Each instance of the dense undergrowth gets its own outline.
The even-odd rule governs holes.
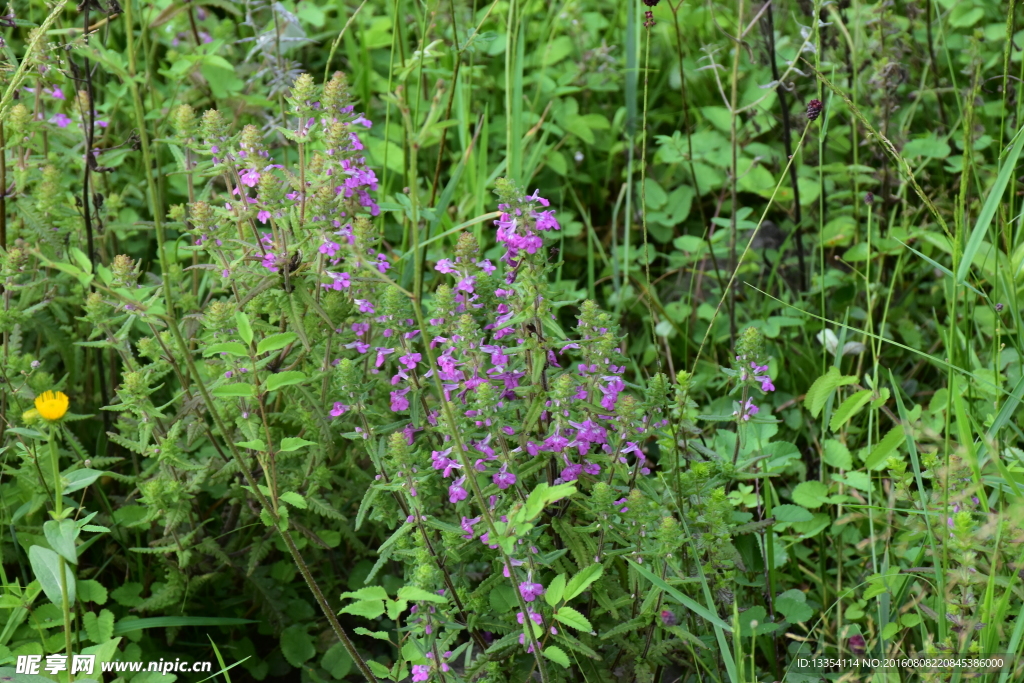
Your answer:
[[[1019,680],[1024,619],[1021,280],[1024,257],[1017,165],[1024,143],[1024,30],[1015,0],[642,2],[499,0],[83,2],[16,0],[3,15],[0,105],[0,556],[0,674],[30,682],[17,657],[95,654],[99,660],[205,659],[223,681],[303,680],[663,682],[962,681],[968,673],[906,664],[906,656],[1003,658],[969,675],[987,683]],[[141,673],[116,680],[203,680],[211,675]],[[812,655],[842,662],[815,667]]]

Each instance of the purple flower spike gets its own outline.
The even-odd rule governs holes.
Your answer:
[[[520,583],[519,588],[521,595],[526,602],[532,602],[538,597],[542,595],[545,591],[542,585],[537,583],[528,582]]]

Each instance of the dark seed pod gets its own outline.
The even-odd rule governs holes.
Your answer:
[[[643,0],[644,4],[649,7],[653,7],[657,6],[660,1],[661,0]]]
[[[808,103],[806,112],[807,118],[811,121],[817,120],[823,109],[823,103],[817,99],[813,99]]]

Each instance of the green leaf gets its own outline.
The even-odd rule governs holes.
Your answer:
[[[856,382],[856,376],[842,376],[837,367],[832,366],[825,375],[818,378],[807,391],[804,402],[805,407],[810,411],[812,417],[817,418],[832,392],[838,387]]]
[[[647,569],[630,558],[625,557],[630,566],[643,576],[655,586],[662,590],[689,609],[726,633],[731,633],[733,630],[732,626],[724,621],[716,614],[687,596]]]
[[[230,617],[207,617],[170,616],[166,617],[159,617],[136,619],[127,618],[115,623],[113,636],[119,636],[145,629],[156,628],[177,628],[189,626],[239,626],[258,623],[253,620]],[[141,584],[137,584],[141,588]]]
[[[385,600],[389,598],[388,594],[382,586],[367,586],[353,592],[346,592],[341,594],[340,599],[372,600]]]
[[[249,357],[249,350],[242,344],[238,342],[222,342],[207,347],[203,352],[204,357],[210,356],[215,354],[226,353],[235,356]]]
[[[240,397],[251,397],[255,396],[255,386],[242,382],[237,383],[225,384],[214,388],[210,393],[214,396],[223,398]]]
[[[92,612],[87,612],[83,617],[83,623],[90,640],[97,644],[103,643],[113,638],[114,618],[113,613],[107,609],[103,609],[98,616]]]
[[[902,425],[896,425],[881,439],[868,456],[865,461],[865,468],[869,470],[882,469],[885,465],[885,463],[891,453],[897,449],[903,442],[905,438],[904,430]]]
[[[267,391],[274,391],[282,387],[297,384],[307,379],[305,373],[300,371],[287,371],[271,375],[266,381],[266,387]]]
[[[448,600],[443,596],[425,590],[415,586],[407,585],[399,589],[397,594],[398,598],[414,602],[426,601],[444,604]]]
[[[833,414],[830,423],[830,427],[831,431],[836,432],[865,406],[871,398],[872,390],[866,389],[857,392],[847,398]]]
[[[563,484],[551,486],[543,482],[535,487],[528,497],[525,507],[526,521],[530,521],[536,518],[542,511],[549,504],[570,496],[576,493],[576,487],[572,484]]]
[[[791,495],[792,499],[798,504],[806,508],[813,509],[817,509],[828,502],[828,486],[820,481],[812,480],[803,482],[794,488]]]
[[[305,446],[313,446],[317,445],[316,442],[312,442],[307,440],[295,437],[289,437],[282,439],[282,441],[279,450],[281,452],[287,452],[294,451]]]
[[[568,601],[571,600],[583,592],[595,581],[602,575],[604,568],[602,564],[594,564],[579,571],[568,583],[565,590],[564,600]]]
[[[79,534],[78,529],[74,521],[69,519],[65,519],[60,521],[52,520],[45,522],[43,526],[45,536],[51,548],[70,562],[77,565],[78,561],[77,551],[75,542]]]
[[[389,668],[382,664],[371,659],[367,660],[367,664],[375,676],[385,679],[389,679],[391,676],[391,672]]]
[[[251,345],[253,338],[253,332],[248,318],[244,312],[239,311],[235,314],[235,318],[238,329],[239,336],[246,345]]]
[[[546,658],[568,669],[570,665],[570,660],[564,651],[560,648],[556,646],[549,646],[543,650],[543,654]]]
[[[489,595],[489,599],[490,605],[495,612],[499,614],[505,614],[514,611],[518,606],[513,589],[509,585],[501,584],[492,589]]]
[[[60,573],[60,557],[55,551],[36,545],[29,547],[29,558],[33,573],[39,581],[45,595],[56,606],[61,606],[63,593],[61,586]],[[69,565],[65,564],[64,568],[69,604],[74,604],[76,595],[74,575]]]
[[[842,443],[834,439],[829,439],[824,441],[823,448],[822,460],[827,464],[838,469],[849,470],[852,468],[852,458],[849,449]]]
[[[298,337],[297,333],[289,332],[285,332],[271,335],[260,341],[257,347],[257,354],[260,355],[281,349],[295,341]]]
[[[376,639],[391,642],[388,633],[384,631],[371,631],[363,627],[357,627],[353,629],[356,634],[368,636]]]
[[[342,680],[351,670],[354,664],[353,660],[341,642],[337,642],[327,651],[321,661],[321,665],[331,676],[337,680]]]
[[[812,513],[805,508],[797,505],[784,504],[782,505],[777,505],[772,508],[772,516],[779,522],[801,522],[810,521],[813,517]]]
[[[307,509],[308,505],[306,499],[298,493],[294,491],[288,491],[280,494],[279,499],[299,509]]]
[[[588,633],[593,630],[591,623],[579,612],[571,607],[564,605],[554,613],[554,618],[564,624],[571,627]]]
[[[280,639],[281,651],[285,658],[293,667],[300,668],[303,663],[315,656],[316,651],[312,637],[307,633],[305,624],[294,624],[283,630]]]
[[[266,444],[261,440],[257,439],[255,440],[239,442],[234,445],[248,449],[261,451],[265,452],[267,449]]]
[[[899,629],[899,624],[896,622],[889,622],[883,629],[881,633],[882,640],[889,640],[895,636]]]
[[[563,596],[566,584],[566,574],[562,573],[555,577],[549,584],[544,594],[545,602],[554,608],[560,602]]]
[[[339,613],[346,613],[364,617],[370,619],[375,619],[381,616],[385,611],[384,602],[381,600],[363,600],[345,606]]]
[[[99,581],[91,580],[79,580],[77,586],[79,599],[83,602],[92,602],[101,605],[105,604],[108,598],[108,594],[107,590]]]
[[[101,476],[105,473],[104,471],[84,468],[69,473],[62,478],[66,483],[63,489],[63,494],[68,494],[82,489],[92,484]]]
[[[966,245],[957,269],[956,280],[958,284],[963,283],[982,244],[998,208],[1002,203],[1002,199],[1009,181],[1013,174],[1024,145],[1024,125],[1016,134],[1016,141],[1003,162],[996,180],[991,188]]]
[[[812,608],[806,604],[806,595],[801,591],[796,589],[792,589],[784,592],[778,597],[775,603],[776,609],[784,616],[786,620],[792,623],[801,622],[805,622],[813,616],[814,612]]]

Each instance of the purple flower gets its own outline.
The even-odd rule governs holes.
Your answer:
[[[355,303],[359,305],[360,312],[364,313],[375,314],[375,309],[372,303],[366,300],[359,299],[355,299]]]
[[[672,611],[668,610],[663,610],[661,613],[661,619],[664,625],[667,627],[675,626],[677,624],[677,620],[676,616]]]
[[[347,288],[351,286],[351,281],[349,273],[345,272],[338,273],[326,272],[326,275],[332,278],[332,282],[328,283],[322,283],[321,286],[327,289],[332,289],[336,291]]]
[[[405,365],[409,369],[414,369],[419,361],[420,363],[422,357],[420,353],[411,353],[403,356],[399,358],[399,362]]]
[[[461,523],[462,530],[467,533],[462,537],[467,540],[472,540],[475,535],[473,528],[474,525],[480,522],[481,518],[480,516],[471,519],[464,516],[463,515]]]
[[[442,259],[436,263],[435,268],[436,271],[446,274],[451,274],[449,273],[457,272],[455,268],[450,259]]]
[[[617,507],[626,503],[628,499],[624,497],[619,500],[615,501],[614,504]],[[619,511],[620,513],[624,513],[628,511],[628,507],[622,507]]]
[[[467,477],[463,476],[453,482],[449,487],[449,500],[453,504],[466,499],[468,494],[462,485],[463,485]]]
[[[271,213],[266,210],[260,210],[257,214],[257,219],[264,225],[271,217]]]
[[[49,120],[51,123],[55,123],[58,127],[62,129],[66,127],[71,123],[71,119],[62,113],[57,113]]]
[[[323,254],[329,257],[329,258],[333,258],[335,254],[340,248],[338,244],[332,241],[325,240],[323,244],[318,248],[319,253]]]
[[[249,187],[255,187],[260,178],[260,173],[254,168],[243,171],[239,178],[243,184]]]
[[[540,584],[527,581],[519,584],[519,589],[523,599],[527,602],[531,602],[541,595],[545,592],[544,587]],[[533,617],[532,612],[530,617]]]
[[[529,614],[530,619],[538,625],[542,625],[542,616],[538,613],[531,610]],[[517,612],[517,619],[518,623],[523,624],[524,622],[524,616],[522,612]],[[522,589],[522,583],[521,585],[521,591]]]
[[[494,272],[497,268],[493,265],[489,259],[484,259],[476,264],[488,275]]]
[[[740,416],[744,421],[748,421],[752,415],[756,415],[759,411],[759,409],[752,401],[749,397],[744,405],[743,403],[738,410],[733,412],[733,416]]]
[[[335,402],[333,408],[330,412],[331,416],[336,418],[341,416],[347,411],[349,407],[345,405],[340,402]]]
[[[413,665],[412,670],[412,681],[415,683],[421,683],[429,680],[429,674],[430,670],[428,665]]]
[[[263,258],[261,265],[271,272],[279,272],[279,268],[277,265],[277,256],[272,252],[266,252]]]
[[[65,95],[60,87],[55,87],[50,90],[46,90],[44,91],[55,99],[60,100],[65,100]]]
[[[503,490],[508,488],[516,483],[516,478],[515,474],[507,472],[507,464],[502,466],[501,470],[493,475],[493,481],[498,487],[498,488]]]
[[[407,387],[406,389],[391,391],[391,410],[394,412],[398,412],[408,410],[410,406],[409,400],[405,396],[411,391],[411,387]]]

